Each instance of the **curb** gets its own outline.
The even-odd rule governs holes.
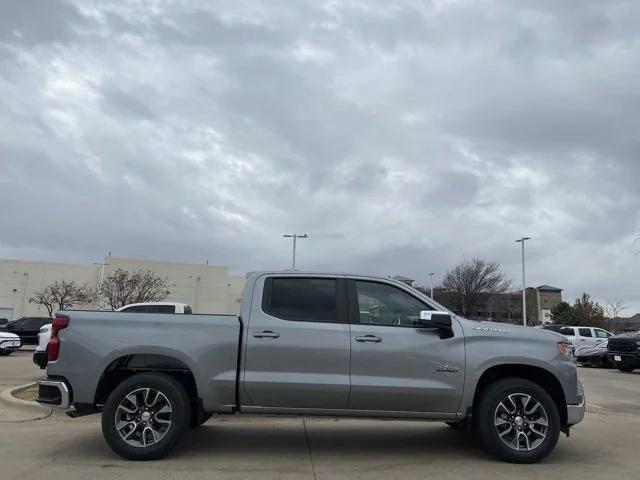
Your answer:
[[[45,407],[33,401],[28,401],[17,398],[13,396],[13,392],[35,384],[35,381],[27,384],[15,387],[11,387],[0,392],[0,402],[6,406],[19,409],[23,411],[39,415],[47,415],[51,410],[51,408]]]

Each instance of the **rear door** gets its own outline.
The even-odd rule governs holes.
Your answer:
[[[351,326],[351,390],[348,409],[385,411],[389,412],[450,413],[457,412],[463,389],[465,357],[463,332],[457,321],[453,320],[454,338],[440,339],[439,330],[414,326],[422,310],[435,310],[432,306],[399,286],[381,281],[357,280],[348,280],[348,286]]]
[[[592,328],[586,327],[577,327],[578,335],[578,346],[589,346],[589,347],[597,345],[594,333]]]
[[[346,307],[346,288],[344,278],[314,276],[276,275],[262,277],[256,281],[246,335],[246,345],[243,378],[242,407],[261,407],[274,411],[284,411],[288,408],[319,409],[346,409],[349,390],[350,341]]]

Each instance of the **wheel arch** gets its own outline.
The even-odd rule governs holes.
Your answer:
[[[502,378],[515,377],[522,378],[534,382],[544,389],[551,397],[558,408],[560,415],[561,425],[566,425],[567,421],[567,404],[565,394],[561,384],[557,377],[550,371],[538,366],[522,364],[500,364],[487,368],[481,375],[476,385],[473,400],[473,406],[474,414],[485,388],[492,383]]]
[[[179,358],[170,354],[160,353],[131,353],[121,355],[109,362],[102,372],[97,384],[94,399],[94,405],[104,405],[109,395],[121,382],[135,374],[145,372],[161,372],[169,375],[176,379],[185,389],[194,404],[199,404],[201,401],[199,397],[197,383],[193,372],[189,365]]]

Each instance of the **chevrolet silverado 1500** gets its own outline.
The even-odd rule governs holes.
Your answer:
[[[585,399],[565,337],[555,332],[504,324],[476,322],[461,318],[410,287],[390,279],[356,275],[289,272],[259,272],[248,275],[239,315],[190,315],[176,322],[171,314],[60,311],[53,320],[46,379],[39,381],[39,403],[70,409],[71,416],[102,412],[102,431],[109,446],[123,457],[140,460],[158,458],[168,453],[191,426],[196,427],[212,415],[251,414],[386,418],[442,421],[457,429],[473,429],[486,449],[503,460],[526,463],[541,460],[554,448],[560,434],[583,419]]]

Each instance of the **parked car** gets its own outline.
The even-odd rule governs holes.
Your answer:
[[[616,368],[624,372],[631,372],[635,369],[640,368],[640,331],[633,333],[626,333],[610,337],[608,342],[607,353],[608,358]]]
[[[48,345],[50,338],[52,325],[50,323],[40,328],[38,335],[38,345],[37,345],[33,355],[33,362],[37,365],[42,369],[46,368],[48,360]]]
[[[561,431],[568,434],[570,427],[584,419],[585,399],[574,362],[567,354],[567,340],[555,332],[497,323],[486,324],[458,317],[419,292],[393,279],[350,275],[263,272],[250,274],[245,285],[240,315],[193,315],[176,323],[174,315],[75,311],[59,311],[53,320],[46,379],[39,381],[39,403],[64,408],[74,407],[71,416],[102,412],[102,430],[107,443],[116,453],[128,459],[145,460],[162,457],[175,447],[188,428],[204,422],[211,414],[279,414],[439,420],[459,429],[469,426],[472,412],[478,439],[486,449],[502,460],[524,463],[539,461],[554,449]]]
[[[4,356],[10,354],[15,351],[19,350],[21,347],[21,340],[19,336],[15,334],[7,332],[0,331],[0,355]]]
[[[22,341],[22,345],[37,345],[38,341],[38,334],[41,327],[47,323],[51,323],[52,319],[49,317],[22,317],[9,323],[7,327],[7,331],[18,335]]]
[[[192,306],[183,303],[167,302],[145,302],[143,303],[135,303],[126,305],[116,310],[120,312],[151,313],[184,314],[192,314]]]
[[[595,327],[571,326],[563,326],[555,325],[553,326],[545,326],[546,329],[552,329],[563,335],[572,342],[573,346],[577,349],[583,346],[594,347],[601,343],[606,342],[608,338],[612,336],[611,333],[603,329]]]
[[[610,368],[614,365],[609,361],[607,352],[608,341],[605,341],[595,346],[582,346],[576,349],[575,354],[576,362],[584,366],[598,366]]]

